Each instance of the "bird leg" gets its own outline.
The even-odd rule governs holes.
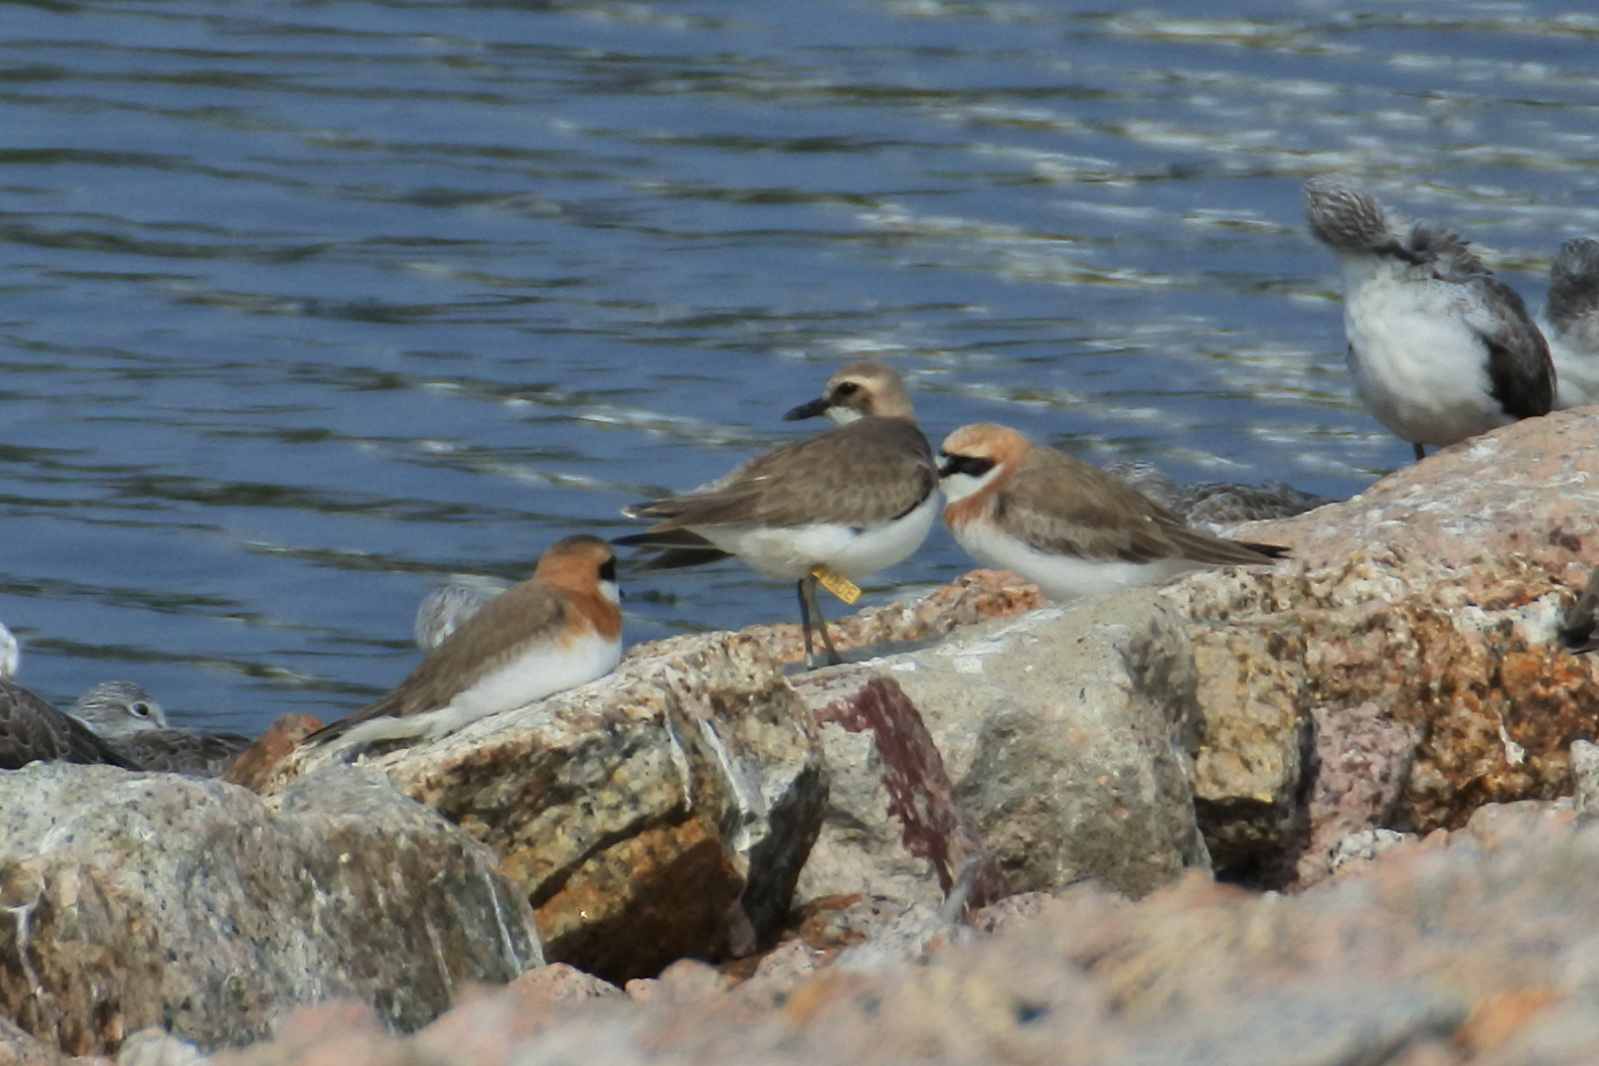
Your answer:
[[[817,581],[814,575],[808,574],[797,583],[797,590],[801,608],[802,628],[806,658],[806,666],[808,670],[816,668],[812,637],[812,611],[819,625],[819,630],[827,655],[828,665],[839,665],[842,660],[831,641],[826,620],[816,600],[815,592]]]
[[[1412,442],[1416,461],[1419,462],[1425,457],[1424,445]]]

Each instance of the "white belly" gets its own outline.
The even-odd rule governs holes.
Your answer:
[[[530,651],[461,692],[443,708],[402,718],[388,717],[372,719],[352,727],[340,743],[353,747],[378,741],[421,737],[429,741],[439,739],[478,719],[504,711],[516,709],[556,693],[591,681],[610,673],[621,660],[621,641],[592,635],[560,647],[552,645]]]
[[[1104,594],[1126,588],[1160,583],[1202,565],[1185,559],[1175,558],[1138,563],[1115,560],[1093,560],[1041,552],[1017,538],[1000,532],[990,522],[971,522],[953,533],[957,541],[976,561],[993,568],[1012,570],[1038,585],[1045,595],[1054,601]]]
[[[738,556],[763,576],[777,580],[798,580],[821,564],[856,582],[907,558],[923,543],[937,515],[939,500],[936,491],[908,514],[887,523],[863,529],[832,523],[818,523],[799,527],[775,528],[749,525],[696,527],[692,529],[722,550]]]
[[[1599,403],[1599,322],[1584,320],[1568,331],[1558,333],[1542,323],[1556,369],[1558,390],[1555,409],[1565,409]]]
[[[1514,421],[1491,395],[1487,346],[1469,324],[1479,309],[1467,290],[1458,285],[1432,281],[1401,281],[1392,270],[1356,276],[1346,270],[1345,325],[1350,348],[1349,360],[1358,393],[1387,428],[1408,442],[1444,446]]]

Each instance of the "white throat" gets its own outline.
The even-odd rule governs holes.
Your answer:
[[[834,405],[827,408],[824,413],[827,418],[835,424],[841,426],[855,421],[863,417],[861,412],[853,408],[841,405]]]
[[[942,477],[940,483],[942,491],[947,500],[952,503],[980,491],[997,477],[1001,470],[1001,466],[997,464],[980,477],[958,472],[954,472]]]

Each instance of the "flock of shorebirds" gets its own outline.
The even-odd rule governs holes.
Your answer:
[[[391,693],[305,739],[346,759],[375,745],[443,737],[469,722],[602,677],[617,666],[623,653],[613,544],[638,548],[640,569],[668,570],[737,557],[768,579],[796,583],[807,668],[817,665],[816,636],[829,663],[840,662],[818,600],[818,587],[852,604],[860,581],[916,552],[940,513],[960,547],[983,565],[1017,572],[1057,601],[1157,583],[1194,568],[1265,564],[1286,553],[1282,547],[1226,539],[1193,525],[1156,498],[1172,489],[1144,468],[1126,471],[1140,485],[996,424],[965,425],[946,436],[936,454],[918,424],[900,376],[883,364],[861,361],[832,374],[818,398],[788,411],[788,420],[827,416],[835,428],[772,448],[699,489],[626,507],[624,515],[651,523],[641,532],[607,541],[588,535],[566,537],[544,552],[531,579],[505,590],[486,585],[453,586],[425,600],[416,625],[426,657]],[[1423,456],[1424,445],[1445,446],[1524,417],[1599,401],[1599,241],[1575,240],[1561,248],[1540,329],[1517,294],[1485,267],[1456,234],[1434,224],[1402,222],[1358,184],[1321,176],[1304,187],[1311,231],[1338,255],[1343,275],[1348,361],[1358,392],[1381,422]],[[17,663],[15,640],[0,626],[0,768],[44,758],[215,775],[248,740],[172,729],[150,694],[124,681],[95,687],[66,715],[9,679]],[[1278,487],[1221,516],[1232,519],[1298,513],[1324,500]]]

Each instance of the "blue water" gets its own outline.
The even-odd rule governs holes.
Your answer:
[[[58,701],[110,677],[145,683],[183,723],[252,730],[293,709],[333,718],[393,685],[412,665],[410,614],[425,591],[454,571],[522,578],[544,546],[569,532],[623,533],[618,507],[656,491],[697,486],[759,449],[808,429],[778,419],[844,361],[878,357],[903,371],[933,438],[966,421],[1000,421],[1094,459],[1146,457],[1180,479],[1284,480],[1324,495],[1350,496],[1409,456],[1350,396],[1333,260],[1304,231],[1298,187],[1320,171],[1357,175],[1395,206],[1455,223],[1534,305],[1559,242],[1599,228],[1597,16],[1553,3],[1223,3],[1204,10],[1010,2],[387,2],[54,2],[0,6],[0,615],[26,642],[21,680]],[[631,578],[629,638],[793,618],[792,592],[727,563],[704,572]],[[940,531],[917,557],[881,576],[874,600],[953,578],[965,561]]]

